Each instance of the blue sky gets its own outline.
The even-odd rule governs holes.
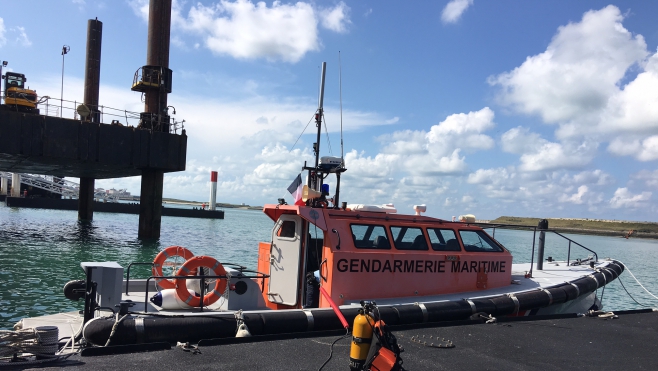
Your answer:
[[[427,204],[429,215],[446,218],[471,212],[483,220],[503,215],[546,217],[572,217],[655,221],[658,204],[658,27],[655,21],[658,1],[446,1],[311,1],[307,2],[199,1],[174,1],[170,65],[175,74],[169,103],[177,109],[176,119],[185,121],[188,138],[187,171],[165,175],[164,197],[207,200],[210,169],[219,171],[218,201],[262,205],[283,196],[305,160],[312,161],[313,123],[292,147],[317,107],[319,65],[327,61],[325,104],[328,136],[323,133],[322,154],[340,156],[339,50],[342,62],[344,151],[347,169],[340,198],[351,203],[394,203],[401,212],[410,212],[413,204]],[[72,47],[65,60],[64,98],[82,100],[87,19],[98,18],[103,24],[100,104],[137,112],[144,110],[138,93],[129,91],[135,71],[146,62],[147,0],[6,1],[0,11],[0,59],[9,61],[9,69],[27,74],[29,84],[40,96],[60,97],[63,44]],[[122,188],[139,193],[139,177],[96,181],[97,187]]]

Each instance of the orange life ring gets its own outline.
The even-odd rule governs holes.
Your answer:
[[[186,261],[195,256],[191,251],[186,248],[179,246],[169,246],[158,254],[155,258],[153,262],[152,271],[153,276],[158,277],[163,277],[163,272],[162,267],[164,262],[169,258],[174,256],[178,256],[183,257]],[[175,288],[175,282],[167,279],[156,279],[156,283],[163,289],[171,289]]]
[[[217,276],[226,276],[226,271],[222,265],[215,259],[209,256],[196,256],[186,261],[177,272],[176,276],[186,276],[190,275],[200,267],[208,267]],[[177,278],[175,281],[177,297],[187,304],[193,307],[198,307],[200,303],[200,298],[191,294],[186,286],[186,280]],[[217,301],[224,293],[227,286],[227,279],[216,279],[215,288],[205,295],[203,299],[203,305],[206,306],[210,305]]]

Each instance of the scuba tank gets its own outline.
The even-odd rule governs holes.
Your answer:
[[[357,315],[354,320],[352,330],[352,340],[350,352],[350,360],[349,364],[352,371],[356,371],[363,370],[371,345],[373,333],[373,329],[375,322],[371,314],[371,304],[362,301],[361,303],[363,307],[359,310]]]
[[[400,354],[403,350],[398,344],[396,338],[388,328],[384,321],[380,319],[377,314],[375,302],[367,302],[361,301],[362,306],[354,320],[353,329],[353,338],[350,353],[350,367],[352,371],[403,371],[402,367],[403,361]]]

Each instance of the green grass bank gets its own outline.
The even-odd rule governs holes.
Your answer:
[[[629,238],[651,238],[658,239],[658,223],[647,222],[621,221],[593,219],[553,218],[552,218],[548,218],[549,229],[553,229],[559,232],[625,237],[631,231],[633,231]],[[508,224],[528,226],[537,226],[540,218],[502,216],[494,220],[489,221],[490,224]]]

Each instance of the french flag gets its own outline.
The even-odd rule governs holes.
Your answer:
[[[306,204],[305,203],[302,199],[302,187],[303,189],[301,174],[298,174],[298,175],[295,179],[290,185],[287,189],[292,195],[295,201],[294,204],[299,206],[303,206]]]

